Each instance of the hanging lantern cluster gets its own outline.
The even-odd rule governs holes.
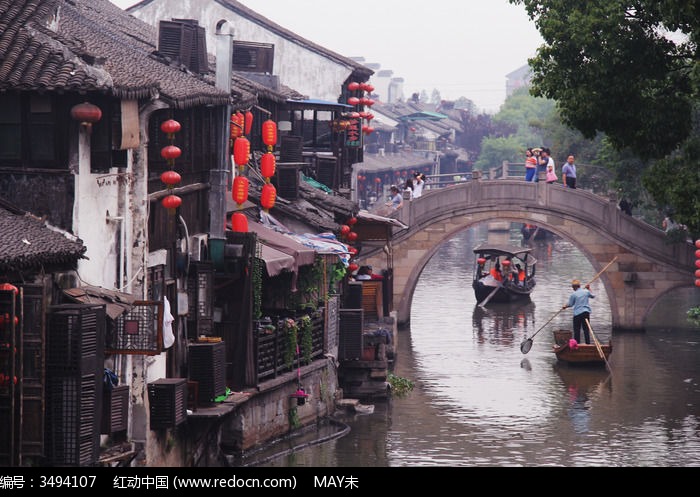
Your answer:
[[[231,115],[230,128],[230,137],[232,141],[233,158],[236,168],[232,188],[232,198],[237,205],[237,210],[241,210],[245,202],[248,198],[250,184],[248,178],[244,175],[245,167],[248,163],[250,158],[250,140],[244,135],[249,133],[252,128],[253,116],[251,111],[244,112],[238,111]],[[248,232],[248,221],[246,216],[241,212],[234,212],[231,217],[231,224],[233,232]]]
[[[346,224],[342,225],[340,229],[340,238],[347,243],[351,243],[356,241],[358,237],[357,233],[352,230],[357,221],[357,217],[351,217],[346,220]],[[351,262],[348,267],[348,274],[351,274],[358,269],[358,265],[352,261],[359,251],[354,247],[348,244],[348,250],[350,254]]]
[[[374,132],[374,128],[369,125],[369,123],[375,116],[371,113],[366,111],[364,107],[370,107],[374,105],[375,101],[371,98],[369,96],[374,89],[374,86],[368,83],[350,82],[347,86],[348,90],[354,94],[347,99],[348,104],[359,108],[359,110],[348,114],[349,117],[354,118],[361,118],[367,121],[365,124],[361,125],[360,129],[364,135],[369,135]]]
[[[179,122],[173,119],[168,119],[161,124],[161,130],[166,134],[170,144],[165,146],[161,150],[161,155],[168,163],[170,169],[161,174],[161,180],[167,188],[170,193],[161,200],[161,204],[168,210],[171,215],[174,215],[176,210],[181,204],[182,200],[179,196],[173,194],[172,191],[181,180],[181,175],[174,170],[175,159],[179,158],[181,154],[181,149],[174,145],[175,134],[181,130],[181,126]]]
[[[273,120],[269,119],[262,124],[262,138],[263,142],[266,146],[266,151],[261,158],[260,170],[265,182],[262,188],[261,197],[261,205],[267,213],[275,204],[277,195],[275,186],[271,184],[271,178],[275,173],[276,161],[273,150],[277,142],[277,125]]]

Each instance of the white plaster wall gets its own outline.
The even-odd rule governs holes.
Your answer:
[[[105,174],[91,174],[90,167],[89,137],[85,128],[81,128],[79,140],[79,174],[75,176],[76,185],[73,217],[75,235],[82,239],[87,249],[85,255],[88,259],[80,260],[78,266],[80,278],[86,284],[101,286],[114,290],[117,280],[118,259],[117,255],[119,222],[107,222],[107,216],[118,216],[118,200],[119,188],[116,182],[99,187],[97,178]]]
[[[156,27],[160,20],[170,20],[175,18],[198,19],[199,25],[205,28],[207,36],[207,49],[209,53],[215,53],[215,37],[216,25],[219,20],[226,19],[233,30],[233,39],[274,44],[274,59],[273,74],[279,76],[281,83],[310,98],[326,100],[336,102],[341,92],[341,86],[351,73],[352,69],[304,47],[279,36],[262,26],[242,17],[212,0],[205,2],[193,0],[155,0],[130,13],[136,17]]]

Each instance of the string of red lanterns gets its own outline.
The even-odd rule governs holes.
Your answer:
[[[277,125],[273,120],[267,119],[262,125],[262,139],[268,150],[261,156],[261,174],[265,181],[261,193],[261,205],[267,213],[275,205],[277,193],[275,187],[271,183],[271,177],[275,174],[276,162],[273,150],[277,142]]]
[[[358,94],[348,97],[347,102],[349,105],[362,107],[359,112],[352,112],[348,114],[349,117],[354,118],[360,118],[365,119],[367,123],[375,117],[373,114],[365,111],[364,106],[369,107],[373,106],[375,102],[369,95],[374,90],[374,86],[368,83],[351,82],[347,84],[347,89],[352,92]],[[367,124],[361,126],[362,134],[369,135],[375,131],[375,129]],[[366,91],[368,95],[363,95]]]
[[[161,155],[168,163],[170,170],[163,172],[160,177],[162,182],[166,185],[169,194],[162,199],[161,203],[168,211],[171,215],[175,215],[176,209],[181,205],[182,199],[178,196],[171,193],[175,186],[181,182],[181,175],[174,170],[175,159],[181,157],[181,149],[174,145],[175,134],[181,130],[181,126],[179,122],[173,119],[169,119],[161,123],[161,131],[165,133],[170,143],[161,149]]]
[[[230,131],[230,136],[232,141],[233,157],[237,171],[234,178],[232,186],[232,198],[237,205],[237,210],[241,210],[249,194],[249,179],[244,175],[245,167],[248,163],[250,158],[250,141],[243,134],[249,134],[252,127],[253,117],[252,112],[248,111],[244,114],[239,110],[231,116]],[[231,224],[233,232],[248,232],[248,218],[241,212],[234,212],[231,217]]]

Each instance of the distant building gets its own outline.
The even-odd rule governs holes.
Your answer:
[[[532,71],[528,64],[526,64],[506,75],[506,98],[512,95],[514,91],[520,88],[529,86],[532,78]]]

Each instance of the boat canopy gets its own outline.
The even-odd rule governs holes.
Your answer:
[[[534,250],[530,247],[524,247],[505,245],[501,245],[481,244],[473,249],[473,253],[485,256],[491,256],[488,258],[513,257],[519,258],[531,266],[536,263],[536,259],[532,256],[531,251]]]

